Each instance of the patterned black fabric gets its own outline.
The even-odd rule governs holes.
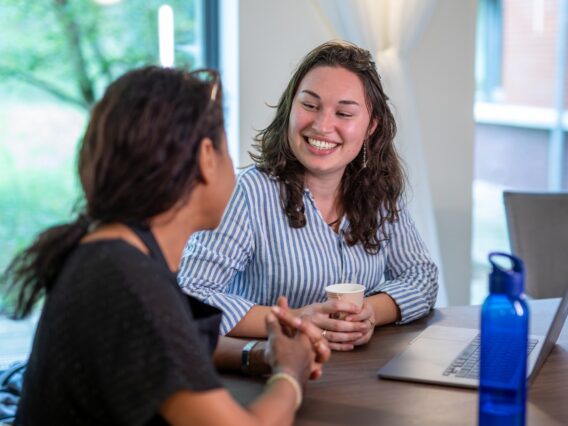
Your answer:
[[[158,413],[159,407],[171,394],[184,389],[203,391],[222,387],[211,360],[211,352],[215,347],[221,315],[219,311],[183,294],[177,285],[175,275],[165,268],[161,261],[148,256],[121,240],[108,240],[82,244],[70,255],[61,274],[47,298],[38,326],[24,381],[24,389],[15,424],[92,424],[119,425],[164,424]]]

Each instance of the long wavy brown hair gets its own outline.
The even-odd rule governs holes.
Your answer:
[[[76,220],[52,227],[41,233],[31,245],[15,257],[0,278],[0,286],[10,297],[3,310],[15,318],[26,317],[44,294],[49,293],[68,256],[77,246],[93,224],[138,222],[145,223],[154,216],[175,207],[188,198],[195,186],[202,178],[198,163],[199,148],[204,137],[210,138],[216,150],[221,149],[224,131],[223,109],[220,101],[221,89],[217,74],[209,69],[190,73],[180,70],[150,66],[128,72],[110,85],[101,100],[95,105],[79,151],[78,171],[83,193],[80,202],[82,209]]]
[[[385,221],[392,222],[398,220],[398,200],[402,196],[406,179],[403,167],[394,145],[396,123],[388,104],[388,98],[384,92],[375,64],[369,51],[347,42],[326,42],[307,54],[296,70],[279,100],[273,121],[256,135],[254,147],[258,152],[250,155],[259,169],[278,178],[280,182],[282,203],[291,228],[303,228],[306,223],[303,200],[304,186],[304,168],[294,155],[290,147],[288,131],[290,112],[299,85],[309,71],[319,66],[340,67],[352,72],[358,76],[363,85],[366,103],[370,116],[370,125],[377,123],[376,128],[365,142],[367,154],[364,162],[364,147],[359,154],[347,167],[342,178],[339,203],[350,224],[345,236],[346,241],[350,246],[361,243],[368,254],[378,254],[381,248],[381,242],[387,238],[382,231]]]

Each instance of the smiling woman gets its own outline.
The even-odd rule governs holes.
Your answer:
[[[13,259],[5,273],[0,275],[0,288],[15,296],[8,312],[19,318],[28,315],[43,295],[45,300],[27,365],[15,425],[50,423],[60,425],[83,424],[128,425],[170,424],[259,425],[290,425],[302,399],[302,387],[308,379],[320,377],[322,364],[329,358],[329,349],[318,328],[309,322],[292,316],[283,300],[266,319],[270,340],[248,344],[242,340],[217,337],[221,312],[182,293],[177,285],[175,273],[184,244],[191,233],[217,226],[234,187],[234,171],[225,136],[221,84],[214,70],[192,72],[153,66],[132,70],[113,82],[93,110],[80,148],[78,167],[83,207],[75,220],[44,230],[29,247]],[[247,371],[272,372],[266,392],[247,409],[240,406],[223,387],[215,369],[238,370],[243,352]]]
[[[321,66],[311,70],[302,81],[293,102],[290,114],[289,133],[290,147],[295,157],[305,167],[304,176],[309,188],[311,180],[316,184],[319,179],[326,179],[330,185],[339,188],[345,169],[360,153],[365,142],[376,126],[376,122],[371,122],[369,111],[366,105],[362,83],[356,75],[344,68]],[[330,205],[322,211],[325,220],[333,220],[337,215],[337,206]]]
[[[307,54],[292,77],[279,101],[273,121],[256,136],[258,154],[251,155],[256,164],[242,173],[221,224],[217,230],[195,234],[187,244],[177,280],[185,291],[224,310],[221,332],[237,336],[266,336],[266,330],[262,320],[280,295],[285,295],[297,314],[310,317],[324,332],[334,350],[350,350],[369,341],[376,324],[405,323],[423,316],[433,307],[437,293],[437,270],[405,209],[404,194],[404,173],[393,143],[396,125],[373,60],[369,52],[350,43],[330,42],[319,46]],[[366,298],[362,308],[342,301],[326,301],[325,286],[345,282],[364,284]],[[344,320],[333,319],[339,311],[349,313]]]

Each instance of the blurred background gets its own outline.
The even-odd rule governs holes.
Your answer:
[[[70,219],[80,194],[75,176],[76,151],[91,108],[110,81],[132,68],[147,64],[159,64],[190,69],[207,66],[221,69],[224,81],[228,136],[235,165],[249,165],[248,153],[255,131],[265,126],[273,115],[272,109],[297,63],[311,48],[334,37],[354,41],[373,52],[401,127],[399,147],[408,166],[412,185],[409,195],[415,220],[440,266],[443,286],[438,306],[481,302],[486,294],[487,255],[490,250],[510,251],[501,194],[504,189],[545,190],[568,190],[568,156],[566,149],[568,86],[566,79],[568,0],[268,0],[45,0],[32,1],[2,0],[0,4],[0,269],[43,228]]]
[[[129,69],[147,64],[160,64],[159,33],[159,11],[164,2],[156,0],[43,0],[35,1],[3,0],[0,5],[0,269],[4,269],[12,255],[30,242],[37,232],[47,226],[69,219],[79,195],[75,169],[77,145],[85,128],[89,111],[109,83]],[[203,1],[175,0],[168,3],[174,25],[170,30],[175,38],[175,65],[188,69],[203,66],[205,59]]]

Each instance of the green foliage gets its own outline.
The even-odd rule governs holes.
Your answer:
[[[44,100],[29,101],[3,97],[0,100],[0,180],[0,273],[4,270],[12,256],[31,243],[36,234],[47,227],[69,219],[74,205],[79,195],[79,190],[75,176],[75,156],[76,146],[86,118],[82,111]],[[33,96],[33,92],[26,93]]]
[[[158,63],[157,12],[164,0],[124,0],[115,4],[103,6],[92,0],[39,0],[35,1],[5,0],[0,5],[0,82],[9,79],[18,80],[39,88],[62,100],[88,109],[100,96],[109,83],[127,70],[139,66]],[[195,1],[176,0],[168,2],[175,11],[175,36],[178,48],[176,66],[191,68],[196,64],[195,54],[184,47],[197,42]]]
[[[0,273],[2,273],[12,257],[32,242],[36,235],[45,228],[70,219],[80,194],[75,171],[75,155],[88,111],[110,82],[131,68],[158,63],[157,11],[165,0],[124,0],[104,7],[95,0],[1,0],[0,5]],[[187,47],[200,44],[195,6],[201,0],[169,0],[169,4],[175,11],[176,66],[190,68],[197,66],[196,51]]]

